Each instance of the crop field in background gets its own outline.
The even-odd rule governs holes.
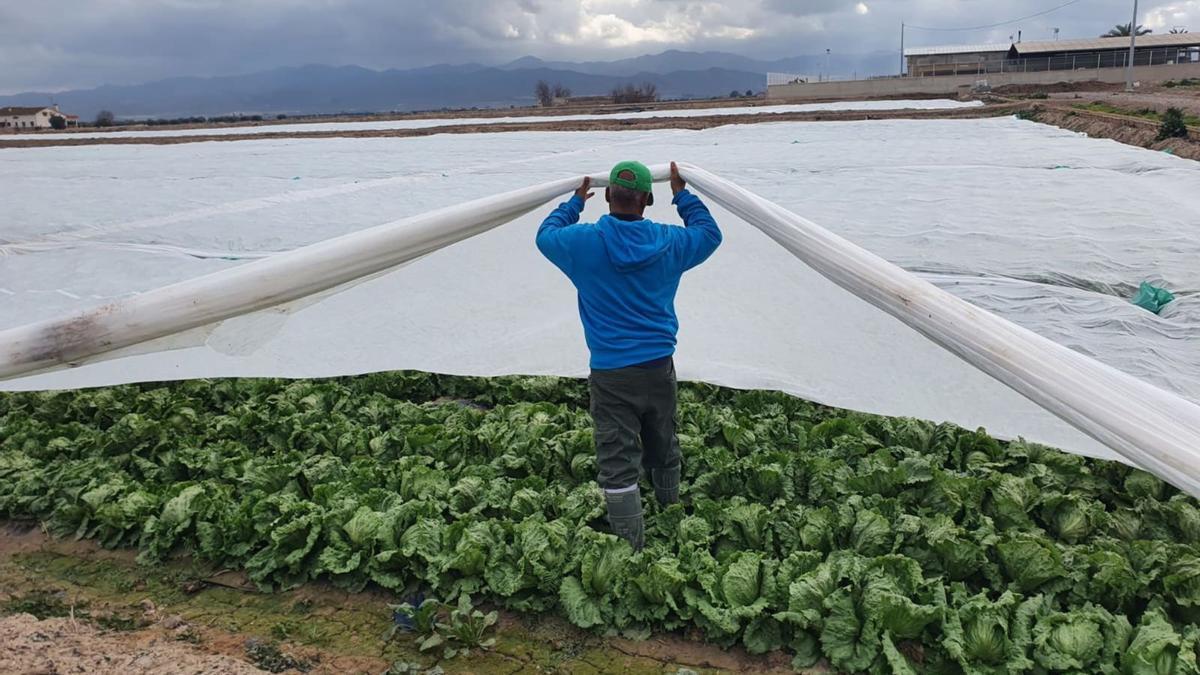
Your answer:
[[[439,118],[435,116],[406,119],[352,122],[267,123],[250,126],[221,126],[191,129],[80,131],[62,133],[46,132],[34,134],[0,134],[0,143],[13,140],[71,138],[152,138],[156,137],[325,132],[347,132],[392,129],[416,129],[446,126],[476,125],[616,119],[621,120],[642,120],[652,118],[682,118],[715,115],[751,115],[796,112],[843,111],[926,110],[944,110],[980,106],[978,101],[963,102],[951,100],[932,99],[928,100],[851,101],[823,103],[699,108],[639,110],[596,114],[575,114],[471,117],[462,115]]]

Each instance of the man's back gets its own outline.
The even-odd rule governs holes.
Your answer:
[[[706,260],[721,243],[721,234],[714,219],[699,198],[684,189],[673,200],[686,227],[661,224],[632,215],[606,214],[597,223],[576,225],[585,200],[578,196],[559,206],[539,228],[537,242],[540,251],[570,278],[579,293],[579,310],[594,369],[613,369],[669,356],[674,352],[678,327],[674,301],[682,273]]]
[[[579,310],[591,356],[590,405],[597,456],[597,482],[604,491],[609,520],[614,532],[639,550],[644,544],[644,523],[638,476],[649,473],[657,501],[664,506],[679,501],[682,456],[675,427],[677,385],[673,358],[678,324],[673,303],[682,273],[706,260],[721,243],[721,232],[700,199],[688,192],[675,164],[671,164],[671,186],[684,227],[659,224],[643,218],[644,208],[653,203],[652,173],[640,162],[621,162],[612,169],[606,196],[612,211],[594,224],[576,225],[588,197],[591,179],[585,178],[573,197],[554,211],[538,229],[537,244],[542,253],[568,276],[578,291]]]

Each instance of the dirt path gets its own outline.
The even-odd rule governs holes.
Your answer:
[[[86,673],[97,675],[128,675],[132,673],[155,675],[249,675],[267,672],[229,656],[206,654],[199,648],[163,635],[151,636],[148,631],[123,634],[107,633],[90,624],[67,618],[53,618],[42,620],[28,614],[19,614],[0,618],[0,668],[3,672],[19,674]]]
[[[758,673],[766,675],[793,673],[787,654],[754,657],[739,649],[724,650],[693,637],[668,632],[643,641],[603,637],[574,628],[555,616],[530,617],[503,612],[495,632],[496,648],[446,660],[438,651],[421,652],[416,635],[400,633],[393,636],[390,605],[399,601],[393,594],[372,590],[351,594],[318,583],[282,593],[260,593],[239,573],[210,569],[184,558],[161,566],[136,565],[134,551],[105,551],[90,543],[53,539],[32,527],[0,523],[0,673],[111,673],[121,675],[145,673],[243,674],[264,671],[341,675],[361,673],[379,675],[398,664],[409,664],[410,672],[423,672],[435,666],[447,673],[514,674],[521,673]]]

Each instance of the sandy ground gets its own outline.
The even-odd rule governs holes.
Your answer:
[[[153,675],[251,675],[265,672],[233,657],[205,653],[186,643],[174,640],[164,633],[152,636],[145,633],[106,633],[92,626],[66,618],[39,620],[28,614],[19,614],[0,618],[0,672],[25,675],[52,675],[74,673],[85,673],[99,675],[127,675],[135,673]]]

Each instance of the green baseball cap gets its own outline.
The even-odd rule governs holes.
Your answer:
[[[615,165],[610,173],[610,184],[620,186],[649,194],[648,204],[653,205],[653,196],[652,189],[653,179],[650,170],[642,163],[635,161],[622,161]],[[619,176],[625,172],[629,172],[634,176],[633,180]]]

